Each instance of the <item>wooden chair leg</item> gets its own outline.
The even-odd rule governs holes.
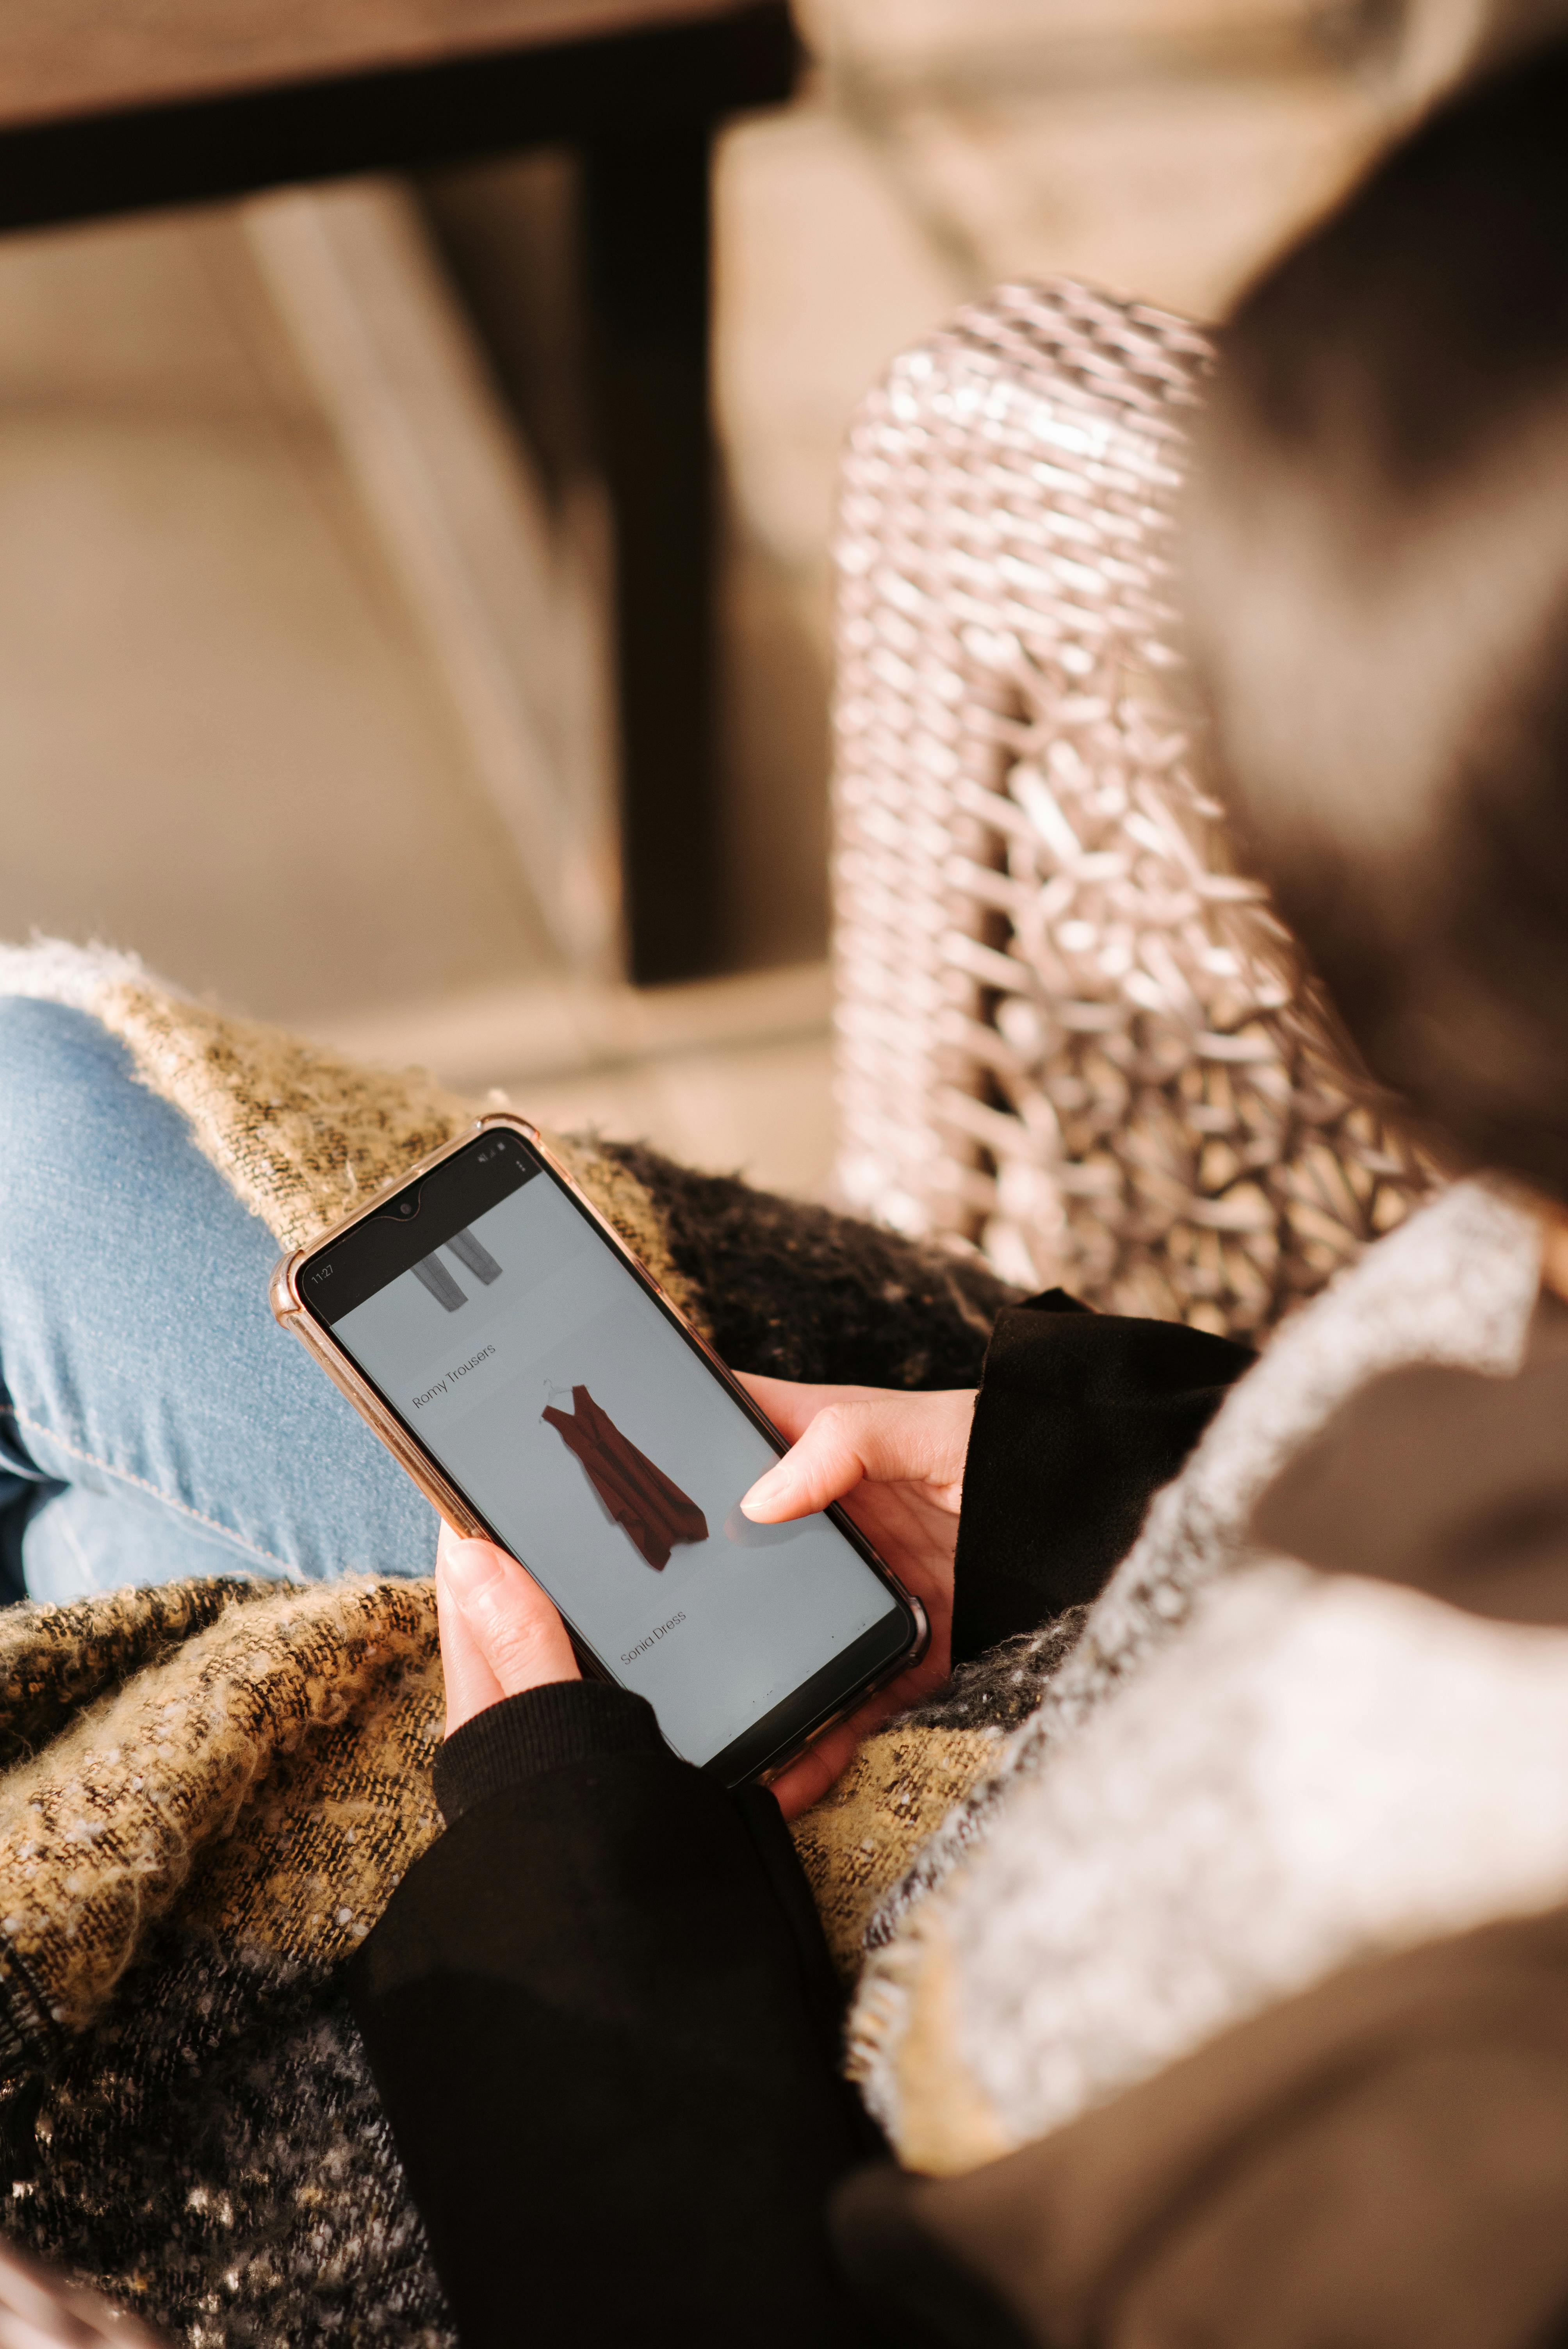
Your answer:
[[[704,121],[642,136],[621,136],[584,149],[583,215],[589,350],[599,444],[615,529],[614,638],[618,673],[624,922],[630,977],[643,984],[695,976],[713,967],[717,928],[717,793],[715,770],[715,453],[710,383],[712,125]]]

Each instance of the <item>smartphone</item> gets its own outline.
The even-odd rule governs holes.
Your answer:
[[[775,1775],[814,1737],[921,1655],[929,1635],[923,1612],[837,1507],[780,1526],[752,1525],[738,1504],[788,1444],[521,1118],[491,1113],[311,1247],[283,1257],[272,1279],[273,1312],[300,1337],[455,1530],[491,1537],[526,1567],[562,1611],[584,1669],[646,1697],[672,1749],[728,1785]]]

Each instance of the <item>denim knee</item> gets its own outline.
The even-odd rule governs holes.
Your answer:
[[[194,1149],[183,1115],[139,1081],[128,1049],[88,1013],[59,1003],[14,996],[0,998],[0,1269],[16,1270],[68,1245],[89,1258],[104,1246],[109,1226],[120,1229],[186,1182],[189,1161],[195,1160],[204,1176],[217,1179]]]
[[[0,1181],[7,1193],[29,1186],[63,1153],[100,1129],[115,1103],[139,1091],[128,1050],[89,1014],[71,1006],[26,997],[0,996]]]
[[[160,1260],[196,1250],[232,1253],[235,1245],[264,1265],[273,1243],[196,1146],[184,1114],[139,1081],[129,1050],[88,1013],[54,1001],[0,996],[0,1370],[26,1329],[31,1345],[51,1354],[70,1334],[111,1324],[120,1340],[159,1309]]]

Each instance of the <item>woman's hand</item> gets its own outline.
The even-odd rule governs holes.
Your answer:
[[[812,1745],[772,1786],[786,1816],[794,1816],[827,1791],[880,1722],[913,1703],[949,1676],[954,1552],[965,1464],[975,1398],[972,1389],[916,1394],[861,1387],[812,1386],[743,1373],[743,1382],[793,1447],[744,1497],[741,1506],[756,1523],[777,1523],[810,1515],[837,1499],[927,1613],[932,1635],[926,1656]],[[437,1599],[447,1694],[447,1735],[502,1698],[547,1683],[582,1677],[569,1638],[556,1608],[524,1568],[490,1542],[459,1537],[443,1525],[438,1547]]]
[[[580,1669],[559,1611],[525,1569],[491,1542],[460,1538],[443,1524],[437,1547],[437,1601],[447,1701],[446,1734],[449,1736],[476,1714],[507,1697],[550,1682],[579,1680]]]
[[[884,1719],[918,1701],[949,1676],[954,1553],[965,1459],[975,1401],[975,1389],[912,1393],[853,1386],[814,1386],[742,1373],[742,1382],[793,1447],[742,1499],[743,1512],[757,1522],[774,1523],[806,1516],[837,1499],[903,1584],[923,1604],[932,1628],[927,1655],[812,1745],[772,1786],[788,1817],[819,1799],[848,1765],[859,1745]]]

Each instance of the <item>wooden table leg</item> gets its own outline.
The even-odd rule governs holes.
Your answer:
[[[583,150],[583,210],[590,352],[599,444],[615,528],[614,642],[619,679],[624,897],[629,975],[640,984],[673,980],[712,969],[717,948],[718,871],[716,764],[716,460],[710,381],[712,125],[700,123],[593,143]]]
[[[422,171],[548,142],[575,145],[584,159],[587,305],[598,432],[617,537],[615,636],[621,706],[624,895],[629,972],[642,982],[693,975],[713,967],[717,931],[714,694],[714,448],[709,394],[710,164],[715,123],[740,109],[783,102],[795,86],[801,57],[788,0],[745,0],[739,5],[585,37],[405,62],[367,58],[365,69],[108,108],[56,119],[5,118],[15,93],[0,91],[0,231],[222,197],[368,171]]]

